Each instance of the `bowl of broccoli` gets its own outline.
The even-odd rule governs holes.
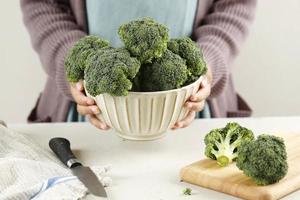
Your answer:
[[[197,91],[207,69],[201,50],[194,41],[187,37],[177,38],[169,38],[168,29],[165,25],[159,23],[150,18],[143,18],[130,21],[120,26],[118,33],[125,46],[117,48],[110,46],[109,42],[97,36],[90,35],[82,38],[72,47],[65,59],[65,69],[67,78],[69,82],[76,82],[80,80],[84,80],[86,94],[94,99],[101,111],[97,117],[115,129],[122,138],[133,140],[150,140],[159,138],[163,136],[167,129],[174,125],[176,121],[183,119],[188,112],[183,106],[188,97]]]

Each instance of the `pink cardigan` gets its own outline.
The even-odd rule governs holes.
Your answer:
[[[33,46],[40,58],[43,67],[48,76],[45,87],[30,115],[27,120],[31,122],[37,121],[40,122],[58,122],[65,121],[72,99],[69,86],[65,76],[64,67],[64,59],[66,54],[76,41],[87,34],[86,10],[84,0],[21,0],[21,7],[23,14],[24,22],[29,32]],[[237,54],[243,41],[247,35],[249,26],[254,17],[256,4],[256,0],[199,0],[198,5],[197,12],[194,23],[194,29],[192,37],[199,45],[202,48],[205,59],[212,70],[213,76],[212,93],[208,100],[212,117],[237,117],[250,116],[251,110],[242,98],[235,92],[231,76],[230,67],[231,61]]]

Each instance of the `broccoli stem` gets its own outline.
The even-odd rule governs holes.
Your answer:
[[[204,141],[206,145],[205,150],[205,155],[209,158],[217,161],[218,165],[222,166],[222,167],[227,165],[232,162],[238,159],[238,151],[240,147],[244,145],[244,143],[254,140],[254,136],[251,130],[240,126],[239,124],[232,122],[227,124],[224,128],[219,128],[211,130],[205,137]]]
[[[230,144],[231,136],[233,131],[235,131],[235,129],[234,129],[229,132],[232,132],[227,134],[225,140],[221,139],[221,142],[216,142],[216,145],[218,149],[218,151],[214,150],[212,150],[212,152],[215,156],[218,164],[219,165],[222,167],[226,166],[231,163],[237,157],[237,153],[234,153],[234,149],[235,149],[238,142],[241,138],[242,137],[238,137],[236,141],[234,143]]]
[[[237,157],[237,153],[234,153],[231,149],[230,147],[223,146],[218,152],[216,151],[212,151],[212,152],[216,157],[217,163],[221,166],[223,167],[228,165],[228,164],[232,163],[233,160]]]
[[[218,157],[217,156],[217,161],[218,165],[220,165],[222,167],[227,166],[230,162],[229,158],[223,155],[222,155]]]

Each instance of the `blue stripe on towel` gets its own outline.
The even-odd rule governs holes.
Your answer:
[[[34,200],[35,199],[42,193],[53,186],[60,183],[65,182],[76,179],[78,178],[75,176],[66,176],[64,177],[55,177],[45,180],[42,184],[39,191],[30,198],[30,200]]]

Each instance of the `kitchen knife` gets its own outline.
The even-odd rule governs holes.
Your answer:
[[[62,162],[69,168],[71,169],[73,174],[78,177],[78,178],[84,185],[89,191],[92,194],[96,196],[103,197],[107,198],[107,194],[102,184],[92,170],[88,167],[82,165],[77,158],[76,158],[71,150],[70,143],[67,139],[63,138],[52,138],[49,142],[49,146],[51,149],[57,156],[60,160]]]

